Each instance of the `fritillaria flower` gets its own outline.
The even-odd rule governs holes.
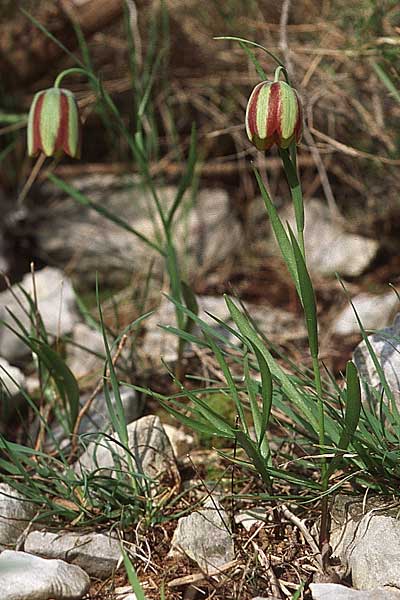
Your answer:
[[[74,158],[80,158],[81,124],[78,108],[74,95],[69,90],[57,87],[53,87],[39,92],[35,95],[29,112],[27,133],[28,141],[28,156],[36,156],[41,152],[48,157],[58,155],[63,152]]]
[[[265,81],[258,84],[254,89],[248,101],[246,113],[246,129],[249,140],[260,150],[267,150],[275,144],[282,149],[288,148],[293,141],[299,143],[302,135],[303,123],[301,102],[295,89],[283,81]]]

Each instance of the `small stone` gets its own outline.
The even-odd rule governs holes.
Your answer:
[[[360,329],[354,313],[354,308],[357,313],[365,330],[373,330],[385,327],[390,320],[393,312],[398,304],[398,300],[395,294],[391,292],[390,293],[381,295],[375,295],[364,293],[358,295],[352,299],[353,307],[349,305],[339,314],[333,328],[334,333],[341,336],[356,334],[360,334]]]
[[[14,546],[20,536],[25,530],[37,512],[37,507],[26,499],[18,492],[6,483],[0,483],[0,547],[10,547]]]
[[[170,555],[177,556],[180,552],[184,552],[188,557],[197,562],[201,569],[207,573],[224,565],[234,559],[234,546],[232,537],[229,527],[229,516],[216,500],[208,499],[204,507],[186,517],[181,517],[173,536]]]
[[[137,472],[156,481],[159,476],[167,471],[176,470],[175,459],[171,445],[158,416],[147,415],[127,425],[128,435],[128,446],[130,453],[127,457],[122,447],[115,442],[101,436],[95,441],[89,443],[84,453],[75,464],[76,473],[99,471],[103,475],[116,476],[115,469],[128,471],[129,467],[129,460],[133,460],[133,465]],[[156,492],[156,483],[148,482],[149,487]],[[111,436],[118,441],[118,434],[114,432]]]
[[[400,591],[393,588],[389,589],[381,587],[367,591],[352,589],[339,584],[327,583],[315,583],[310,585],[313,600],[400,600]]]
[[[387,382],[400,409],[400,313],[396,317],[392,326],[384,328],[376,332],[368,338],[369,342],[384,373]],[[378,391],[378,398],[383,387],[379,375],[365,341],[363,341],[354,349],[353,358],[361,379],[369,387]],[[365,392],[363,386],[361,391]]]
[[[168,424],[163,425],[164,430],[168,437],[176,457],[179,458],[187,454],[194,445],[194,439],[192,435],[186,433],[182,430],[178,428]]]
[[[39,311],[48,335],[55,336],[67,334],[72,330],[73,326],[78,320],[74,291],[71,282],[62,271],[51,267],[47,267],[35,272],[35,285]],[[0,321],[7,323],[18,330],[18,327],[8,311],[15,315],[27,329],[31,329],[30,319],[21,307],[16,298],[27,308],[29,315],[29,305],[20,287],[21,286],[33,298],[32,274],[26,274],[21,283],[13,285],[11,289],[0,293]],[[0,323],[0,355],[11,362],[29,354],[29,347],[4,324]]]
[[[27,553],[5,550],[0,555],[0,575],[2,600],[80,600],[90,588],[90,580],[88,576],[80,567],[58,560],[47,560]]]
[[[59,559],[80,567],[91,576],[103,579],[110,577],[117,567],[121,557],[120,543],[117,539],[107,534],[99,533],[80,534],[65,532],[33,531],[26,537],[24,548],[26,552],[49,559]]]

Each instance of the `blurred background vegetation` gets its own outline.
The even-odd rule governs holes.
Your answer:
[[[247,99],[258,78],[255,69],[236,42],[213,40],[216,35],[236,35],[263,44],[286,62],[304,102],[306,126],[299,161],[306,204],[313,196],[327,202],[333,215],[344,219],[348,230],[380,239],[379,266],[385,265],[385,278],[395,282],[399,266],[397,243],[400,225],[399,185],[400,145],[400,105],[395,93],[400,81],[400,9],[397,0],[361,0],[353,4],[342,0],[300,0],[292,3],[263,0],[164,0],[126,0],[61,0],[57,3],[40,0],[1,3],[0,49],[1,205],[6,215],[15,212],[15,202],[33,165],[26,156],[25,119],[34,92],[51,85],[59,71],[75,63],[65,48],[100,76],[132,133],[141,128],[145,136],[151,172],[157,180],[173,184],[181,177],[193,122],[198,129],[199,187],[223,187],[229,192],[232,209],[239,217],[250,241],[253,237],[252,205],[258,194],[251,167],[253,160],[267,177],[273,196],[283,198],[288,195],[278,160],[272,151],[265,157],[253,150],[244,131],[244,113]],[[82,161],[63,159],[54,172],[64,178],[91,173],[106,174],[136,173],[125,141],[110,128],[88,80],[75,77],[63,82],[77,94],[84,122]],[[5,219],[3,235],[19,253],[24,264],[14,266],[15,274],[26,271],[31,258],[44,259],[35,255],[34,235],[17,235],[14,218]],[[25,9],[64,46],[64,50],[50,39],[20,9]],[[140,123],[137,122],[138,106],[150,85],[152,91]],[[29,197],[40,204],[42,172]],[[271,77],[274,66],[261,51],[257,56]]]

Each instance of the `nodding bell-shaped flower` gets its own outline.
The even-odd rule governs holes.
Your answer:
[[[81,141],[81,123],[77,104],[74,95],[69,90],[55,87],[39,92],[35,95],[29,112],[27,133],[28,143],[28,156],[35,156],[42,152],[48,157],[53,156],[62,152],[74,158],[79,158]]]
[[[246,129],[249,140],[260,150],[267,150],[275,144],[282,149],[288,148],[292,141],[300,142],[303,128],[302,105],[296,90],[283,81],[265,81],[258,84],[253,91],[248,102],[246,112]]]

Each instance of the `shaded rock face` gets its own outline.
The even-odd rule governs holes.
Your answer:
[[[141,418],[128,425],[128,454],[117,442],[101,436],[95,441],[89,443],[86,450],[76,463],[74,468],[79,475],[84,472],[91,473],[97,471],[107,475],[115,476],[115,470],[128,471],[132,469],[137,474],[142,476],[142,483],[153,496],[157,491],[157,479],[163,473],[176,470],[175,457],[169,440],[161,424],[159,417],[150,415]],[[118,436],[115,432],[111,437],[118,441]],[[149,478],[154,481],[145,480]]]
[[[365,293],[360,294],[352,299],[353,307],[349,304],[338,316],[333,327],[333,332],[338,335],[351,335],[360,333],[360,328],[353,309],[355,309],[365,330],[372,330],[381,328],[386,326],[391,319],[394,311],[398,305],[398,300],[395,293],[391,292],[386,294],[376,295]]]
[[[90,580],[87,574],[79,567],[71,565],[59,560],[47,560],[26,553],[6,550],[0,554],[0,576],[2,600],[80,600],[90,588]]]
[[[400,409],[400,314],[396,316],[392,326],[381,329],[369,337],[369,341],[383,370],[387,382],[392,392],[397,404]],[[362,381],[369,387],[377,391],[377,397],[379,398],[383,387],[372,357],[365,342],[363,341],[354,349],[353,358]],[[364,391],[364,397],[368,392],[368,390]]]
[[[190,558],[196,562],[204,572],[208,573],[234,559],[234,547],[231,533],[228,528],[229,518],[225,511],[216,500],[209,499],[204,507],[186,517],[180,518],[171,543],[173,556],[183,552]]]
[[[372,498],[365,504],[363,499],[340,495],[335,500],[332,510],[332,526],[331,542],[334,554],[346,565],[354,586],[359,589],[366,590],[373,590],[378,587],[388,586],[400,589],[400,522],[397,518],[400,504],[386,503],[379,498]]]
[[[147,273],[152,261],[157,258],[155,269],[162,264],[154,251],[130,232],[113,223],[94,211],[61,194],[59,190],[50,184],[41,188],[52,199],[49,206],[34,206],[31,211],[32,221],[30,227],[35,238],[40,254],[61,267],[68,264],[74,274],[83,284],[88,280],[93,281],[95,272],[99,273],[102,283],[120,283],[133,273]],[[192,269],[201,268],[212,268],[236,251],[241,241],[241,229],[231,210],[227,193],[219,189],[200,190],[194,206],[188,193],[176,217],[174,232],[177,250],[182,260],[182,266]],[[155,241],[161,229],[152,197],[133,176],[118,177],[107,175],[96,175],[69,182],[77,189],[88,196],[90,200],[116,215],[144,235]],[[165,208],[172,206],[177,190],[170,185],[157,189],[161,205]]]
[[[0,483],[0,547],[10,547],[14,546],[20,536],[25,530],[37,512],[37,506],[28,501],[19,493],[6,483]]]
[[[35,281],[38,306],[45,328],[50,336],[56,336],[69,333],[78,319],[74,294],[71,282],[62,271],[51,267],[47,267],[35,273]],[[29,305],[18,285],[13,285],[12,291],[8,290],[0,293],[0,320],[19,330],[8,311],[13,313],[30,332],[31,324],[28,316],[20,306],[19,301],[26,308],[29,315]],[[0,323],[0,356],[12,362],[29,354],[29,347],[6,326]],[[26,274],[20,285],[33,299],[33,286],[31,274]]]
[[[92,533],[84,535],[60,531],[55,533],[46,531],[35,531],[28,534],[24,547],[26,552],[45,558],[60,559],[80,567],[91,576],[102,579],[110,577],[117,566],[121,556],[120,545],[119,541],[115,538],[103,533]]]

